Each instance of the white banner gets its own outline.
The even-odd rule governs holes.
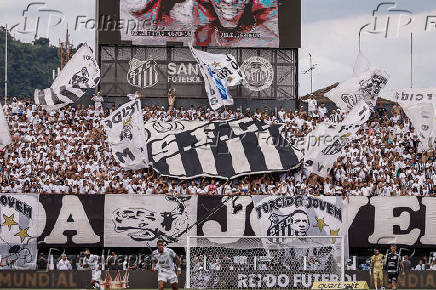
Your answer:
[[[47,106],[48,109],[58,109],[68,104],[76,102],[85,92],[89,88],[95,88],[100,81],[100,69],[94,57],[94,54],[87,44],[83,44],[68,62],[54,81],[50,88],[42,90],[35,90],[34,97],[36,104]]]
[[[3,269],[36,269],[37,253],[38,219],[38,210],[39,208],[38,195],[34,194],[19,195],[7,194],[2,194],[0,197],[0,215],[1,219],[0,236],[0,253]]]
[[[233,105],[233,99],[229,92],[228,87],[240,84],[244,79],[244,75],[235,58],[230,54],[213,54],[201,51],[191,47],[190,48],[194,57],[198,63],[205,82],[205,89],[208,96],[210,105],[212,109],[216,110],[222,106],[227,105]]]
[[[357,105],[360,100],[364,99],[366,103],[372,107],[374,107],[379,96],[380,91],[385,87],[388,81],[389,77],[385,71],[377,70],[365,70],[364,65],[358,63],[356,70],[359,71],[365,71],[361,75],[352,78],[340,84],[325,95],[328,98],[334,102],[342,111],[347,112]]]
[[[138,169],[148,167],[148,158],[144,126],[142,110],[140,100],[137,99],[129,102],[121,106],[108,117],[102,120],[102,124],[105,129],[107,136],[107,140],[110,145],[115,160],[123,167],[127,169]]]
[[[151,196],[135,195],[107,195],[105,201],[105,208],[104,212],[105,220],[104,233],[105,247],[152,247],[156,247],[156,242],[160,239],[166,241],[170,247],[186,246],[186,236],[195,236],[197,228],[196,226],[197,218],[197,196],[175,196],[155,195]]]
[[[346,211],[346,206],[341,197],[331,197],[323,196],[319,197],[311,196],[252,196],[255,214],[255,219],[259,228],[258,231],[262,236],[297,236],[302,238],[293,240],[292,244],[296,247],[294,260],[303,259],[305,255],[308,258],[315,256],[319,264],[328,263],[327,255],[324,261],[322,255],[317,255],[315,250],[332,244],[338,250],[337,254],[340,254],[341,244],[340,240],[333,237],[338,236],[343,236],[347,246],[348,242],[348,233]],[[333,238],[327,240],[313,238],[305,239],[306,236],[330,236]],[[297,249],[303,249],[298,252]]]
[[[343,148],[354,139],[356,133],[362,124],[366,122],[369,118],[371,113],[369,106],[364,101],[360,101],[345,118],[341,123],[335,123],[325,122],[321,123],[310,133],[304,138],[304,151],[305,167],[311,172],[313,172],[323,177],[327,177],[328,172],[334,163],[341,154]]]
[[[421,142],[419,143],[418,150],[420,152],[434,148],[434,143],[436,135],[436,114],[435,110],[436,106],[436,88],[408,88],[406,89],[399,89],[394,92],[392,98],[387,97],[387,99],[398,103],[403,109],[405,113],[410,120]]]
[[[12,143],[8,123],[5,117],[3,110],[3,108],[0,108],[0,148],[3,148],[8,145]]]

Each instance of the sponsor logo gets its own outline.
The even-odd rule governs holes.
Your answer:
[[[203,82],[203,80],[199,73],[199,65],[194,63],[179,63],[170,62],[168,65],[168,82],[173,83],[199,83]]]
[[[134,58],[129,61],[129,66],[130,66],[129,70],[127,74],[127,80],[130,85],[143,89],[155,86],[158,82],[158,78],[157,63],[152,59],[150,59],[143,61]]]
[[[245,79],[244,86],[249,89],[253,91],[260,91],[269,88],[272,84],[274,76],[273,68],[271,64],[267,59],[260,57],[254,56],[256,57],[251,57],[244,62],[241,67],[245,75]]]
[[[295,274],[291,275],[283,273],[277,275],[273,274],[269,274],[257,273],[246,274],[238,273],[238,281],[237,288],[241,289],[252,288],[296,288],[300,289],[305,288],[310,288],[314,282],[323,281],[339,281],[339,276],[335,274],[329,273],[320,274],[302,273]]]

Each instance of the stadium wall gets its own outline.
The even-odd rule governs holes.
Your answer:
[[[277,207],[283,212],[283,221],[295,208],[307,211],[310,227],[305,235],[314,235],[321,232],[327,235],[334,233],[348,235],[350,248],[366,248],[394,243],[407,247],[422,248],[436,248],[436,228],[431,224],[436,218],[436,197],[349,197],[348,202],[338,207],[338,198],[334,197],[273,196],[265,197],[260,195],[256,202],[256,196],[184,196],[174,197],[162,195],[92,195],[0,194],[0,211],[9,218],[10,227],[4,227],[0,233],[2,249],[8,252],[15,244],[31,252],[36,250],[36,246],[41,247],[79,248],[88,247],[143,247],[145,242],[154,244],[159,236],[166,239],[171,247],[185,247],[186,236],[255,236],[260,226],[267,235],[267,227],[275,230],[269,232],[286,232],[288,225],[284,223],[271,223],[268,218],[268,214],[273,214],[272,208]],[[330,228],[314,226],[321,217]],[[318,209],[320,215],[311,213],[311,208]],[[342,234],[341,230],[349,230]]]
[[[89,287],[89,282],[91,279],[91,271],[77,271],[73,270],[69,271],[19,271],[5,270],[0,272],[0,288],[20,288],[43,289],[85,289]],[[110,280],[117,289],[122,289],[128,287],[132,289],[153,289],[157,288],[157,272],[138,270],[136,271],[130,271],[126,277],[126,271],[102,271],[102,282]],[[402,289],[436,289],[436,271],[412,271],[398,277],[398,286]],[[330,275],[313,274],[305,271],[289,275],[289,288],[310,289],[314,280],[331,282]],[[374,288],[373,276],[370,276],[369,271],[346,271],[345,276],[346,281],[369,281],[369,287]],[[179,278],[179,285],[184,285],[186,273],[182,270],[182,274]],[[387,274],[384,274],[384,285],[388,285]]]

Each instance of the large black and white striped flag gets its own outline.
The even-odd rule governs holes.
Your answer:
[[[297,166],[300,162],[296,152],[281,135],[282,125],[276,124],[269,125],[249,118],[245,118],[237,120],[208,122],[204,121],[151,122],[146,123],[147,143],[149,158],[155,170],[163,175],[183,179],[205,176],[220,178],[235,178],[239,176],[258,173],[286,171]]]
[[[72,58],[65,66],[53,83],[50,88],[42,90],[36,89],[34,95],[35,103],[44,106],[48,109],[58,109],[64,106],[76,102],[85,93],[88,88],[93,88],[97,86],[100,80],[100,70],[92,51],[85,43],[73,56]]]

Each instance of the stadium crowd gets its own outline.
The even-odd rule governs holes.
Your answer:
[[[287,173],[255,175],[227,181],[205,178],[183,181],[162,177],[150,169],[127,171],[118,166],[112,157],[100,120],[116,108],[103,108],[99,99],[94,106],[86,108],[82,105],[67,107],[58,111],[47,112],[32,102],[14,98],[12,102],[2,106],[10,127],[13,143],[0,151],[0,183],[2,192],[19,193],[126,194],[185,194],[236,195],[256,194],[299,195],[341,195],[345,196],[360,195],[366,196],[379,195],[385,196],[408,195],[434,195],[436,191],[436,166],[434,150],[417,154],[418,140],[409,120],[398,105],[394,105],[389,113],[385,110],[376,110],[368,122],[362,126],[355,141],[345,147],[345,154],[337,160],[328,178],[324,179],[310,173],[302,166]],[[315,100],[309,98],[307,110],[302,107],[295,111],[275,110],[268,108],[243,111],[239,108],[234,111],[228,109],[214,111],[200,107],[181,108],[149,106],[144,106],[144,120],[211,120],[237,118],[248,116],[267,122],[286,122],[286,137],[294,144],[312,130],[320,121],[340,122],[344,115],[338,110],[328,111],[324,104],[317,105]]]

